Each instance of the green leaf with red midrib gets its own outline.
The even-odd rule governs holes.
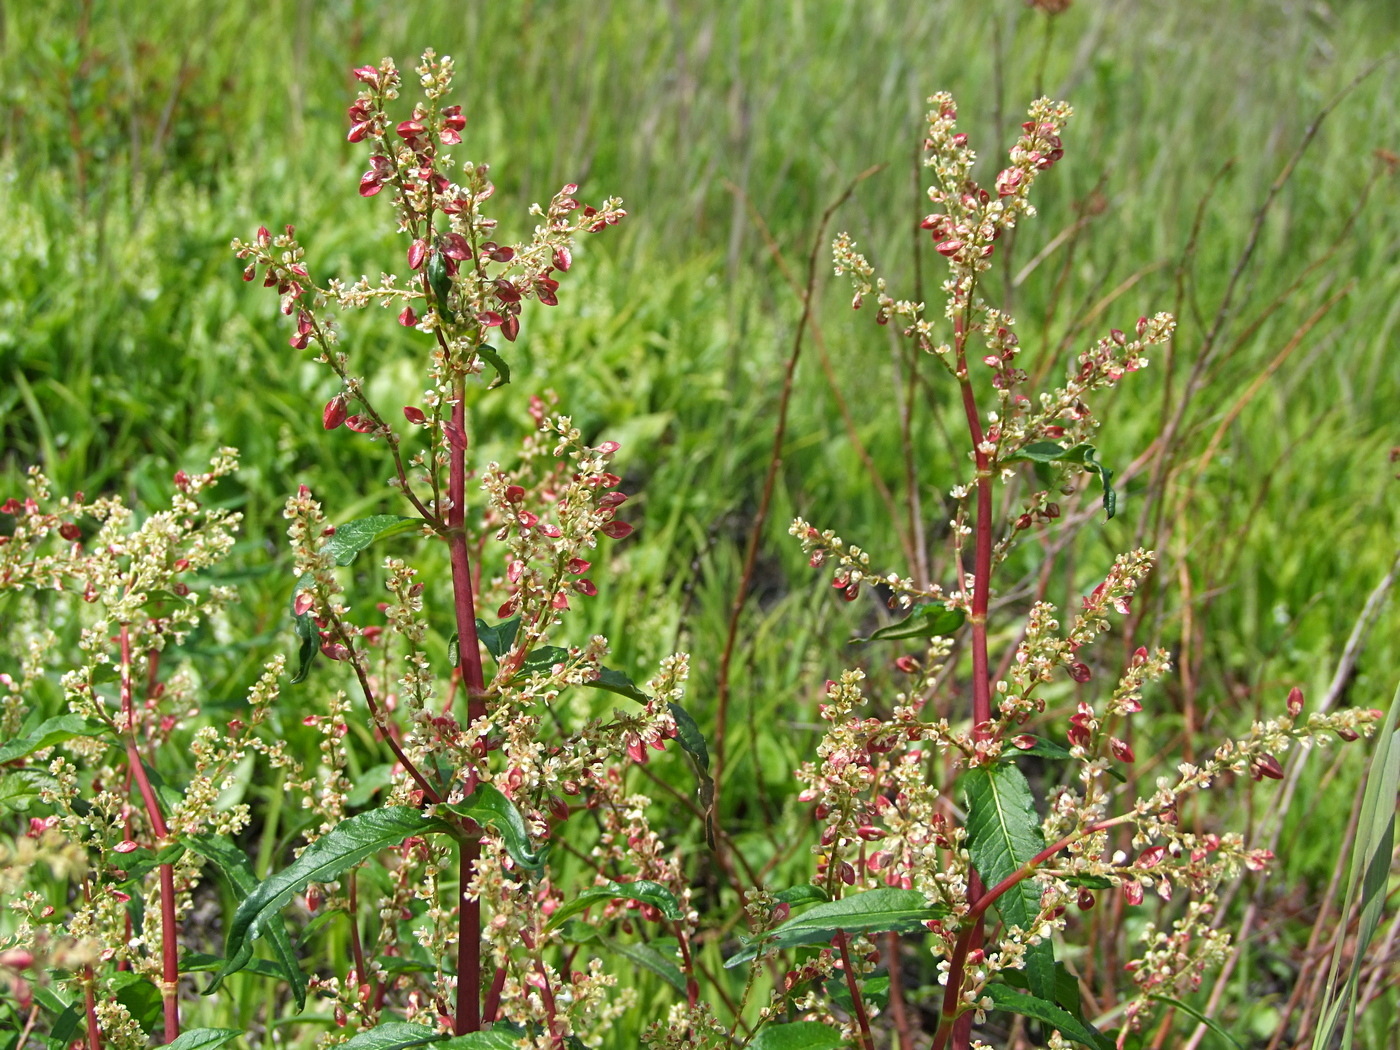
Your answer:
[[[987,891],[1011,876],[1046,847],[1029,784],[1016,765],[999,763],[967,770],[961,784],[967,810],[968,851],[973,864]],[[1029,937],[1039,922],[1041,890],[1037,881],[1030,876],[1005,891],[994,903],[1006,924],[1019,926]],[[1025,944],[1026,973],[1032,993],[1041,1000],[1055,1001],[1054,951],[1048,938],[1042,938],[1038,944]]]

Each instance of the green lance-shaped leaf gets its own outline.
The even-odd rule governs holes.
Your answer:
[[[785,1024],[772,1024],[765,1026],[748,1045],[749,1050],[834,1050],[848,1045],[839,1030],[818,1022],[799,1021]]]
[[[668,957],[651,944],[628,944],[605,938],[600,938],[599,943],[608,950],[620,955],[637,966],[661,978],[680,995],[686,995],[686,981],[683,974],[672,958]]]
[[[434,295],[438,312],[442,319],[449,324],[455,322],[455,315],[449,305],[449,296],[452,284],[451,276],[448,272],[441,244],[432,252],[428,261],[427,270],[428,281]]]
[[[400,1050],[442,1041],[444,1037],[435,1027],[398,1021],[389,1021],[361,1031],[339,1046],[344,1050]]]
[[[760,951],[779,950],[806,944],[828,943],[840,932],[863,934],[885,932],[908,932],[919,929],[928,921],[947,914],[947,909],[940,906],[930,906],[922,893],[914,890],[882,888],[848,895],[841,899],[814,906],[799,917],[790,919],[767,934],[754,940],[724,963],[726,968],[732,968],[756,958]]]
[[[291,604],[294,621],[294,629],[298,642],[297,667],[290,684],[299,684],[307,678],[320,648],[320,638],[310,611],[297,613],[297,598],[300,593],[314,586],[314,578],[308,575],[302,577],[294,591]]]
[[[965,611],[949,609],[940,603],[933,602],[915,606],[907,617],[902,620],[878,629],[866,638],[857,637],[850,639],[850,645],[883,640],[902,640],[951,635],[959,629],[966,620]]]
[[[1092,444],[1081,443],[1068,448],[1051,441],[1033,442],[1004,459],[1006,463],[1021,460],[1035,463],[1038,468],[1055,463],[1067,463],[1077,465],[1098,476],[1103,488],[1103,504],[1108,520],[1115,516],[1117,495],[1112,486],[1113,471],[1107,467],[1099,460],[1096,448]]]
[[[57,789],[57,783],[52,777],[31,768],[24,768],[0,776],[0,815],[12,812],[26,812],[31,805],[40,800],[45,789]]]
[[[995,887],[1046,848],[1029,783],[1016,765],[1000,763],[968,770],[961,778],[967,815],[968,849],[973,864],[987,890]],[[1035,878],[1025,878],[1000,896],[995,904],[1006,924],[1019,926],[1029,938],[1039,924],[1041,890]],[[1026,972],[1031,991],[1037,998],[1055,1001],[1055,978],[1053,948],[1047,937],[1025,947]]]
[[[511,374],[508,366],[495,348],[485,343],[476,348],[476,353],[485,361],[490,364],[497,373],[497,380],[490,385],[492,388],[509,384],[511,380]]]
[[[378,540],[417,530],[423,525],[419,519],[397,515],[383,514],[354,520],[338,526],[325,545],[325,549],[332,554],[337,565],[346,566],[352,563],[359,553]]]
[[[673,894],[661,884],[646,880],[639,880],[634,882],[622,883],[611,881],[590,887],[558,908],[551,916],[549,926],[555,928],[566,919],[596,903],[616,899],[636,900],[654,906],[670,921],[679,921],[684,917],[679,903]]]
[[[531,850],[528,830],[520,812],[500,790],[489,784],[479,784],[471,796],[460,803],[435,807],[440,811],[471,819],[479,824],[490,827],[499,836],[508,853],[515,862],[526,869],[537,872],[543,867],[543,853]]]
[[[1172,997],[1160,995],[1149,995],[1150,999],[1166,1004],[1191,1017],[1218,1035],[1237,1050],[1243,1050],[1241,1044],[1218,1022],[1192,1005]],[[1115,1045],[1110,1041],[1109,1046]]]
[[[166,1050],[214,1050],[233,1039],[244,1034],[243,1030],[219,1028],[197,1028],[182,1032],[177,1038],[166,1044]]]
[[[825,903],[831,899],[823,888],[815,884],[804,883],[774,893],[774,899],[781,903],[786,903],[792,906],[801,906],[814,903]]]
[[[693,757],[697,765],[699,774],[705,782],[710,782],[707,772],[709,765],[708,749],[703,734],[695,720],[680,704],[668,701],[668,709],[672,715],[677,728],[677,739],[683,750]]]
[[[17,739],[0,747],[0,765],[77,737],[85,737],[101,735],[111,731],[104,723],[69,714],[47,719]]]
[[[525,1032],[518,1026],[511,1024],[497,1024],[490,1030],[452,1037],[443,1035],[434,1027],[398,1021],[388,1021],[360,1032],[339,1046],[344,1050],[408,1050],[413,1047],[430,1045],[436,1050],[515,1050]]]
[[[1022,748],[1018,745],[1006,748],[1002,752],[999,760],[1005,762],[1014,762],[1017,757],[1023,755],[1031,755],[1054,760],[1069,760],[1074,757],[1068,749],[1059,744],[1047,739],[1027,734],[1033,742],[1029,747]],[[1126,782],[1126,776],[1116,768],[1109,766],[1106,771],[1119,782]]]
[[[479,641],[485,646],[494,659],[499,660],[511,651],[521,620],[517,615],[494,626],[478,618],[475,623]]]
[[[412,807],[398,806],[374,810],[345,819],[330,832],[310,845],[289,867],[263,881],[239,905],[230,924],[226,947],[226,963],[218,976],[225,977],[243,968],[252,955],[253,943],[288,903],[310,883],[332,881],[345,871],[382,850],[396,845],[409,836],[448,830],[442,822]]]
[[[1004,984],[993,982],[985,987],[984,994],[991,999],[996,1009],[1007,1011],[1040,1021],[1055,1028],[1064,1036],[1092,1050],[1114,1050],[1115,1042],[1090,1025],[1055,1003],[1040,997],[1015,990]]]
[[[258,889],[258,881],[250,857],[229,838],[211,835],[186,836],[181,842],[184,847],[208,860],[240,904]],[[299,1010],[305,1008],[307,978],[301,967],[281,916],[278,912],[263,920],[264,930],[277,960],[278,974],[290,984]],[[223,973],[217,973],[203,994],[213,994],[222,982]]]
[[[591,687],[613,693],[643,704],[649,703],[651,697],[637,685],[624,673],[608,667],[601,667],[597,678],[585,683]]]

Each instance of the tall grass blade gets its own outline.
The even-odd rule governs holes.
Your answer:
[[[1353,848],[1351,872],[1340,920],[1342,931],[1349,925],[1359,890],[1360,896],[1358,927],[1351,964],[1344,986],[1337,988],[1345,939],[1340,933],[1336,940],[1321,1018],[1312,1043],[1313,1050],[1328,1050],[1343,1011],[1347,1012],[1342,1041],[1343,1050],[1350,1050],[1353,1044],[1355,1023],[1354,1000],[1367,947],[1379,923],[1384,903],[1394,841],[1395,804],[1400,775],[1400,742],[1396,728],[1400,707],[1400,688],[1398,688],[1378,737],[1366,783],[1357,836]]]

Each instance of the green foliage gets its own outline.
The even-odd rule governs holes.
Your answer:
[[[971,768],[963,774],[960,783],[967,811],[968,850],[974,867],[989,890],[1013,875],[1046,847],[1032,793],[1024,775],[1015,765],[997,764]],[[1055,1001],[1055,961],[1050,938],[1037,936],[1036,921],[1040,911],[1041,889],[1035,878],[1026,878],[1002,895],[995,903],[1005,923],[1020,927],[1024,934],[1026,969],[1032,993],[1041,1000]]]
[[[473,83],[471,152],[499,166],[501,196],[522,204],[575,175],[626,195],[638,221],[620,242],[579,255],[590,290],[533,325],[494,372],[524,394],[553,385],[585,431],[618,438],[644,520],[603,596],[574,622],[615,645],[598,687],[640,701],[634,675],[684,638],[697,655],[689,711],[673,705],[683,747],[706,769],[715,661],[767,450],[778,360],[794,317],[761,234],[725,181],[738,185],[789,257],[803,250],[831,187],[874,159],[891,161],[867,201],[908,199],[907,140],[928,90],[947,85],[967,99],[974,138],[989,146],[1011,119],[998,103],[1067,85],[1082,134],[1035,227],[1006,248],[1035,278],[1011,287],[1026,343],[1077,346],[1084,319],[1109,305],[1182,299],[1178,344],[1115,398],[1108,460],[1121,466],[1117,517],[1101,472],[1109,523],[1042,581],[1046,593],[1076,597],[1092,559],[1148,526],[1133,510],[1160,496],[1149,471],[1125,466],[1156,437],[1248,237],[1250,217],[1317,105],[1400,36],[1386,4],[1348,4],[1308,13],[1243,1],[1207,16],[1185,4],[1143,11],[1076,4],[1035,63],[1045,26],[1019,3],[974,15],[950,5],[745,5],[721,16],[702,7],[406,4],[372,12],[361,3],[210,9],[181,0],[126,10],[41,3],[6,11],[0,180],[0,462],[9,496],[28,462],[42,462],[63,488],[163,499],[173,463],[223,443],[244,449],[243,469],[225,497],[246,513],[245,538],[219,579],[238,588],[243,605],[169,653],[198,665],[204,689],[195,725],[224,726],[285,625],[287,566],[280,505],[301,480],[336,496],[337,520],[390,508],[380,446],[347,432],[320,434],[315,405],[331,391],[303,368],[268,303],[239,293],[224,245],[265,218],[297,219],[346,276],[377,271],[385,242],[353,188],[358,171],[341,141],[347,66],[431,44],[458,57],[462,83]],[[1152,632],[1172,648],[1189,609],[1189,687],[1157,695],[1153,729],[1135,742],[1146,777],[1185,726],[1242,724],[1284,681],[1324,687],[1361,602],[1389,563],[1397,532],[1389,449],[1399,280],[1391,258],[1400,206],[1393,175],[1368,185],[1374,147],[1393,148],[1399,128],[1383,71],[1336,112],[1280,197],[1178,439],[1160,531],[1172,573],[1189,552],[1189,591],[1152,594]],[[744,612],[720,826],[771,861],[776,885],[800,879],[805,813],[792,802],[791,769],[809,753],[826,657],[850,637],[920,642],[932,610],[883,628],[872,605],[829,603],[775,527],[764,540],[757,600]],[[886,377],[857,346],[841,292],[821,293],[831,376],[804,360],[773,518],[820,506],[833,523],[894,547],[895,533],[842,426],[838,394],[884,483],[902,480]],[[1357,764],[1351,755],[1333,785],[1291,816],[1280,857],[1297,886],[1326,885]],[[64,742],[56,682],[47,681],[50,721],[3,740],[0,811],[45,815],[36,750]],[[1400,674],[1394,613],[1385,611],[1345,699],[1369,707]],[[365,333],[380,393],[410,402],[422,394],[398,360],[416,343],[388,319]],[[298,720],[341,682],[325,660],[274,730],[312,766],[321,739]],[[209,1022],[236,1026],[283,1008],[232,977],[237,999],[209,999]],[[281,813],[257,830],[261,872],[281,866],[303,818]],[[478,402],[488,452],[510,445],[530,425],[519,409]],[[928,497],[954,476],[934,426],[912,433]],[[860,218],[890,256],[908,251],[903,207]],[[349,776],[363,784],[383,756],[368,732],[349,737]],[[1365,191],[1371,206],[1324,265],[1309,270],[1307,249],[1326,250]],[[309,616],[297,619],[300,680],[321,643]],[[82,1035],[77,1012],[47,1005],[57,1043]],[[1289,357],[1289,341],[1348,279],[1355,282]],[[1287,923],[1271,947],[1283,960],[1304,947],[1307,929]],[[368,604],[379,573],[364,557],[347,565]],[[704,846],[678,810],[662,818],[701,857]],[[234,907],[251,891],[211,857]],[[190,770],[190,755],[162,752],[171,782]],[[682,784],[680,761],[658,756],[657,778]],[[1013,554],[1008,577],[1038,571],[1037,555]],[[1088,232],[1040,255],[1057,235],[1082,220]],[[637,1045],[635,1016],[617,1026],[617,1045]],[[425,644],[439,662],[454,644],[440,631]],[[259,782],[249,793],[266,815],[274,788]],[[887,673],[878,648],[863,659],[874,677]],[[957,407],[936,388],[926,397],[941,412]],[[930,528],[942,528],[936,497],[925,504]],[[332,936],[314,949],[341,966]],[[19,616],[0,605],[7,633]]]
[[[837,900],[816,904],[800,916],[788,920],[725,960],[725,968],[732,968],[754,959],[760,954],[797,946],[830,942],[840,932],[853,933],[905,932],[916,929],[945,913],[944,909],[929,906],[923,894],[917,891],[896,889],[878,889],[852,893]]]

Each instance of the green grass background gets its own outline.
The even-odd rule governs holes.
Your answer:
[[[387,204],[355,195],[364,156],[343,137],[351,67],[391,55],[408,68],[425,45],[454,56],[468,130],[455,156],[491,162],[506,232],[527,233],[526,205],[575,180],[589,199],[623,195],[630,219],[581,248],[555,310],[527,316],[511,387],[475,406],[482,455],[503,454],[526,428],[525,397],[549,387],[588,432],[618,439],[638,533],[617,551],[573,629],[610,635],[617,664],[640,676],[676,646],[695,653],[691,708],[707,726],[729,602],[767,459],[782,368],[799,312],[754,215],[792,268],[801,271],[822,211],[859,170],[886,163],[837,215],[903,294],[912,294],[913,155],[927,94],[951,89],[989,172],[1037,92],[1074,104],[1064,160],[1037,190],[1041,215],[1017,235],[1017,268],[1088,210],[1087,226],[1013,291],[1027,357],[1165,308],[1182,317],[1175,349],[1102,403],[1104,458],[1121,468],[1146,450],[1177,403],[1266,195],[1320,109],[1370,63],[1400,47],[1400,7],[1384,0],[1077,3],[1053,23],[1018,2],[458,3],[273,0],[258,4],[170,1],[159,4],[29,2],[0,10],[0,466],[9,492],[28,463],[40,462],[62,490],[115,491],[158,504],[176,467],[198,466],[217,445],[240,447],[244,466],[229,491],[247,519],[230,571],[243,596],[227,638],[202,640],[211,714],[243,693],[269,651],[285,645],[289,577],[280,505],[298,483],[312,484],[337,521],[391,508],[381,447],[318,425],[333,379],[291,348],[271,296],[240,281],[228,240],[293,221],[322,273],[375,273],[402,250],[386,229]],[[1188,408],[1170,485],[1152,494],[1144,472],[1128,481],[1117,519],[1089,525],[1055,579],[1051,597],[1070,603],[1153,524],[1144,511],[1160,507],[1163,565],[1139,639],[1172,647],[1188,670],[1156,693],[1138,753],[1177,752],[1187,715],[1205,729],[1194,748],[1281,706],[1291,684],[1321,697],[1364,601],[1396,557],[1397,323],[1400,318],[1400,175],[1376,151],[1400,152],[1393,59],[1354,89],[1324,123],[1264,220],[1203,388]],[[842,644],[876,609],[839,603],[784,533],[797,512],[899,565],[894,533],[849,440],[812,344],[801,363],[779,485],[741,638],[729,746],[734,799],[722,819],[758,855],[801,832],[790,772],[814,745],[813,702],[823,679],[870,656]],[[1356,747],[1326,789],[1289,814],[1275,881],[1260,900],[1298,905],[1262,933],[1221,1014],[1244,1044],[1277,1026],[1317,891],[1330,876],[1364,756]],[[891,347],[823,266],[818,317],[833,376],[886,483],[901,488]],[[420,345],[385,315],[350,318],[345,338],[377,392],[417,400]],[[1379,707],[1400,673],[1396,615],[1387,608],[1363,652],[1342,702]],[[926,507],[964,470],[942,435],[951,392],[935,389],[915,438]],[[1242,810],[1209,814],[1239,827],[1270,802],[1262,788]],[[698,852],[698,830],[677,814],[673,834]],[[1233,411],[1244,391],[1282,354],[1258,390]],[[781,871],[802,878],[803,854]],[[1036,567],[1028,552],[1009,575]]]

